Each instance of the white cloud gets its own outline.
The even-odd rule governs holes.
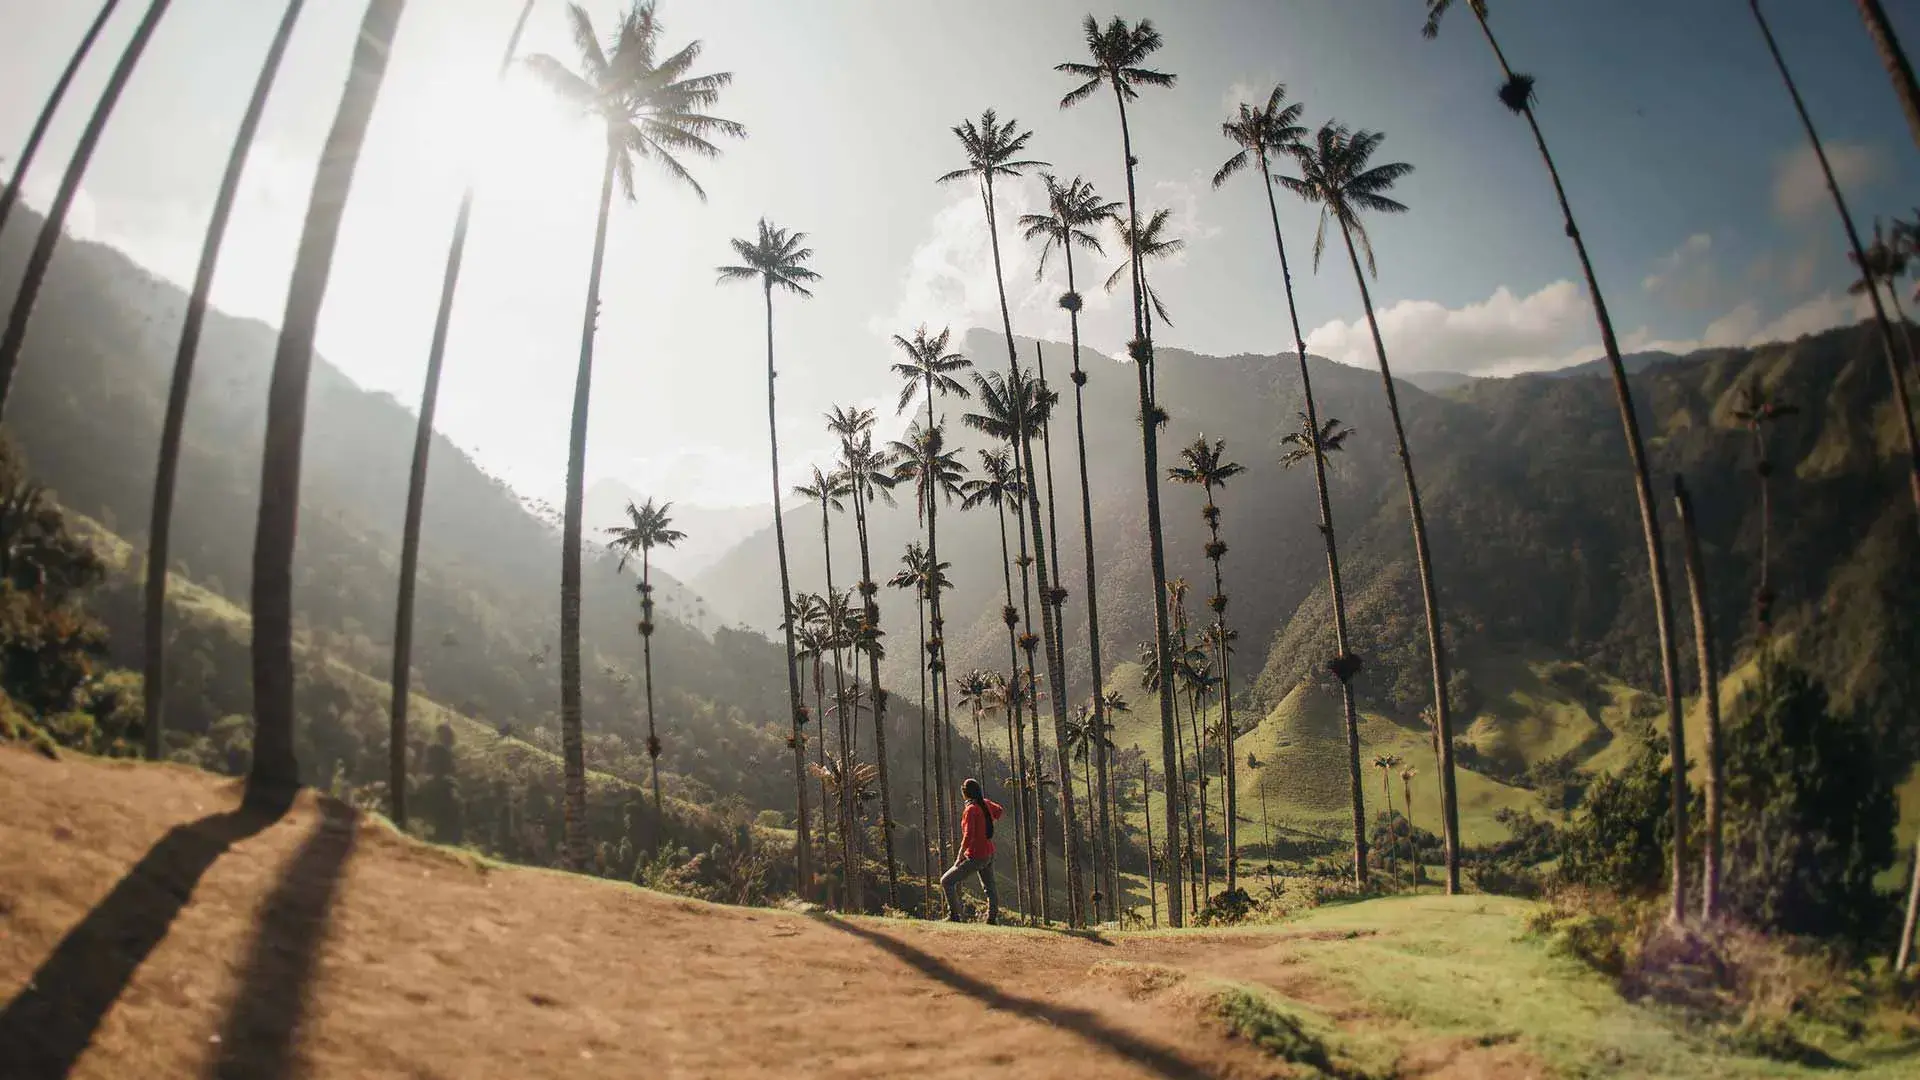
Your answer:
[[[1641,281],[1644,291],[1678,307],[1697,308],[1717,306],[1723,290],[1716,262],[1713,258],[1713,240],[1709,233],[1697,233],[1691,235],[1670,253],[1655,261],[1653,270]]]
[[[1774,211],[1783,219],[1799,220],[1830,211],[1831,196],[1817,158],[1810,145],[1800,147],[1780,158],[1776,163],[1773,190]],[[1844,193],[1856,193],[1875,184],[1883,178],[1887,170],[1886,158],[1881,146],[1838,142],[1826,144],[1825,149],[1836,180]]]
[[[1581,289],[1570,280],[1559,280],[1526,297],[1517,297],[1503,285],[1486,300],[1451,309],[1432,301],[1405,300],[1379,310],[1377,316],[1390,361],[1397,371],[1453,371],[1472,374],[1498,374],[1521,370],[1543,370],[1587,359],[1587,351],[1578,351],[1593,333],[1591,310]],[[1306,340],[1310,351],[1344,363],[1369,367],[1376,363],[1369,329],[1364,318],[1350,322],[1332,321],[1312,331]]]

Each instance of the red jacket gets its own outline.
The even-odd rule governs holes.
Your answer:
[[[962,856],[968,859],[989,859],[995,852],[994,842],[987,834],[987,823],[979,805],[969,800],[966,804],[962,821]],[[987,812],[997,821],[1003,815],[1003,807],[990,799],[983,799]]]

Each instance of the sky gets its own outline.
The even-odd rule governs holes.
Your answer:
[[[832,451],[820,418],[835,403],[876,407],[894,428],[893,334],[1000,324],[979,192],[934,178],[964,164],[952,126],[990,107],[1034,132],[1029,155],[1124,198],[1118,119],[1109,94],[1060,110],[1073,81],[1053,64],[1084,59],[1083,3],[1054,0],[660,0],[667,47],[702,42],[698,71],[734,74],[715,112],[748,128],[714,160],[687,159],[707,198],[643,161],[636,200],[611,214],[586,472],[658,497],[713,506],[767,502],[765,324],[757,287],[716,284],[714,270],[761,217],[807,233],[821,280],[812,299],[775,298],[783,471],[790,483]],[[1527,126],[1497,103],[1498,67],[1462,5],[1435,42],[1422,39],[1419,0],[1135,0],[1116,14],[1153,20],[1167,41],[1151,64],[1179,76],[1173,90],[1145,89],[1130,113],[1143,212],[1165,207],[1187,248],[1152,272],[1175,321],[1156,340],[1205,354],[1276,353],[1292,347],[1265,201],[1253,170],[1214,190],[1211,174],[1234,151],[1218,129],[1239,101],[1260,102],[1281,81],[1314,126],[1330,117],[1387,135],[1376,158],[1415,166],[1394,193],[1411,211],[1369,222],[1379,276],[1369,283],[1396,371],[1447,370],[1494,376],[1561,366],[1599,355],[1590,306]],[[365,387],[417,402],[453,217],[466,183],[478,194],[437,419],[443,433],[525,494],[553,498],[561,489],[578,337],[598,196],[601,141],[521,70],[495,75],[521,0],[410,0],[349,205],[319,332],[320,351]],[[1538,109],[1626,348],[1685,349],[1788,339],[1857,317],[1843,245],[1818,171],[1746,6],[1729,0],[1540,0],[1494,4],[1493,25],[1515,67],[1538,77]],[[269,0],[174,0],[106,133],[69,226],[177,282],[189,283],[220,171],[283,4]],[[213,294],[226,312],[277,323],[315,165],[343,80],[363,4],[355,0],[309,0],[252,155]],[[1920,196],[1920,157],[1854,6],[1823,0],[1774,0],[1769,13],[1859,218],[1909,213]],[[0,154],[10,161],[97,5],[93,0],[0,0]],[[1309,350],[1344,363],[1374,363],[1354,277],[1338,246],[1313,270],[1314,209],[1278,192]],[[1002,253],[1016,333],[1065,340],[1058,259],[1035,281],[1037,254],[1011,223],[1041,205],[1038,179],[1001,186]],[[91,56],[25,185],[29,203],[45,206],[111,65],[146,4],[128,0]],[[1087,344],[1117,354],[1128,335],[1125,301],[1099,288],[1116,259],[1097,255],[1078,264]],[[576,59],[561,2],[538,0],[521,51]],[[1887,5],[1911,48],[1920,48],[1920,4]],[[612,29],[625,0],[585,0],[596,26]]]

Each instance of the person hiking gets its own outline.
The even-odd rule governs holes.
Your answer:
[[[961,789],[968,803],[963,813],[961,850],[955,864],[941,877],[941,885],[946,895],[950,921],[961,922],[959,895],[960,881],[969,873],[978,872],[988,903],[988,924],[998,923],[998,904],[992,862],[995,846],[992,839],[994,823],[1004,812],[1002,805],[984,797],[979,779],[967,777]]]

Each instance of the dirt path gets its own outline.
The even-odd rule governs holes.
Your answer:
[[[1260,1077],[1289,1075],[1287,1068],[1228,1032],[1208,1011],[1209,989],[1139,964],[1199,968],[1260,946],[1228,934],[1088,940],[1042,931],[998,931],[720,907],[547,872],[492,870],[394,836],[386,827],[307,794],[275,823],[229,813],[238,786],[188,769],[73,759],[54,762],[0,747],[0,1076],[683,1077],[726,1076]]]

